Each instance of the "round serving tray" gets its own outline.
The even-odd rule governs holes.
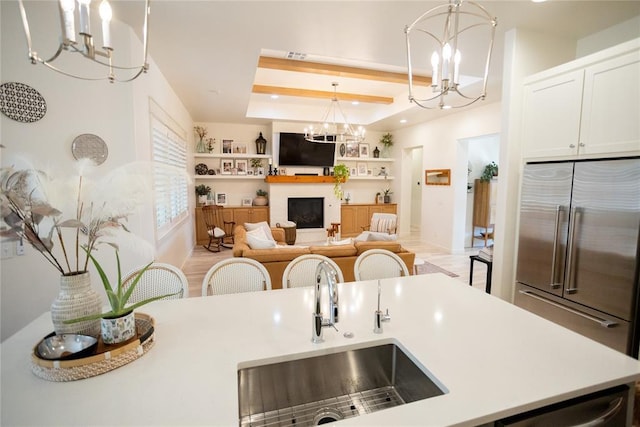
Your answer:
[[[37,376],[46,380],[60,382],[77,380],[92,377],[105,373],[136,360],[153,347],[155,335],[154,330],[155,320],[149,315],[142,313],[135,313],[135,317],[137,333],[135,337],[123,343],[112,345],[105,345],[100,337],[95,354],[82,358],[71,360],[48,360],[39,357],[35,345],[31,355],[32,363],[32,372]]]

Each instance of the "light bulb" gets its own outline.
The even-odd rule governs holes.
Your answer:
[[[89,7],[91,0],[77,0],[80,7],[80,33],[82,34],[91,35],[90,26]]]
[[[99,7],[99,13],[102,20],[102,30],[103,44],[103,48],[108,49],[112,48],[111,44],[110,35],[110,22],[112,18],[112,10],[110,5],[107,0],[103,0]]]
[[[112,9],[108,1],[107,0],[103,0],[100,5],[99,8],[99,14],[102,20],[105,21],[111,21],[112,17]]]
[[[448,80],[449,78],[449,65],[451,57],[451,48],[449,44],[445,43],[442,50],[443,61],[442,72],[442,80]]]
[[[62,16],[63,30],[65,38],[71,42],[76,42],[75,33],[74,12],[75,8],[75,4],[74,0],[60,0],[60,4]]]

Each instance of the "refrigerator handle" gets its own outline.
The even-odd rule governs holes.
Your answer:
[[[618,325],[618,323],[614,321],[606,319],[601,319],[583,312],[574,309],[554,302],[527,290],[521,290],[518,292],[524,295],[538,300],[545,303],[572,313],[579,316],[597,323],[601,326],[606,328],[610,328],[614,327]]]
[[[581,212],[578,207],[572,207],[570,214],[569,235],[567,253],[567,260],[565,278],[565,292],[569,294],[573,294],[577,293],[578,289],[575,285],[573,263],[574,265],[574,244],[576,228],[576,224],[578,221],[577,215]]]
[[[558,247],[558,240],[560,224],[560,214],[564,211],[564,207],[558,204],[556,207],[555,224],[553,240],[553,250],[552,257],[551,274],[550,287],[553,289],[557,289],[561,287],[561,283],[556,282],[557,253]]]

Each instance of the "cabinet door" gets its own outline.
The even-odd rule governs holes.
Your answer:
[[[368,221],[370,221],[370,219],[373,213],[387,213],[396,214],[397,212],[397,204],[380,204],[376,205],[373,205],[369,207],[369,216]]]
[[[209,239],[204,221],[202,214],[202,207],[196,207],[195,212],[196,221],[195,219],[196,237],[196,243],[200,245],[209,243]]]
[[[255,223],[265,221],[269,224],[269,211],[268,207],[253,207],[252,209],[251,207],[251,212],[250,216],[251,220],[250,222]]]
[[[523,143],[523,158],[556,157],[576,156],[579,138],[581,106],[584,73],[582,69],[534,83],[525,86],[524,100],[523,131],[522,135]]]
[[[233,208],[233,215],[236,225],[242,225],[245,223],[249,222],[250,223],[254,221],[252,221],[251,212],[251,208]]]
[[[640,152],[640,50],[586,68],[585,73],[583,108],[581,126],[579,154],[584,155],[610,153]]]
[[[356,227],[357,227],[357,206],[341,205],[341,216],[340,220],[341,224],[341,237],[347,237],[357,235]]]

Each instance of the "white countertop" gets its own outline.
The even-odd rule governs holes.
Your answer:
[[[377,294],[376,282],[363,282],[340,285],[340,332],[325,327],[323,344],[312,344],[310,340],[313,289],[303,288],[157,302],[140,309],[156,318],[155,346],[143,357],[118,369],[93,378],[64,383],[50,382],[37,377],[30,371],[30,352],[34,345],[53,329],[47,312],[1,345],[1,425],[238,425],[237,370],[239,365],[262,359],[290,359],[292,355],[366,343],[398,342],[422,364],[449,391],[444,395],[349,419],[342,422],[351,425],[476,425],[584,394],[640,379],[640,362],[441,274],[382,280],[382,310],[388,308],[392,319],[381,335],[372,333]],[[342,335],[347,330],[355,334],[350,340]]]

